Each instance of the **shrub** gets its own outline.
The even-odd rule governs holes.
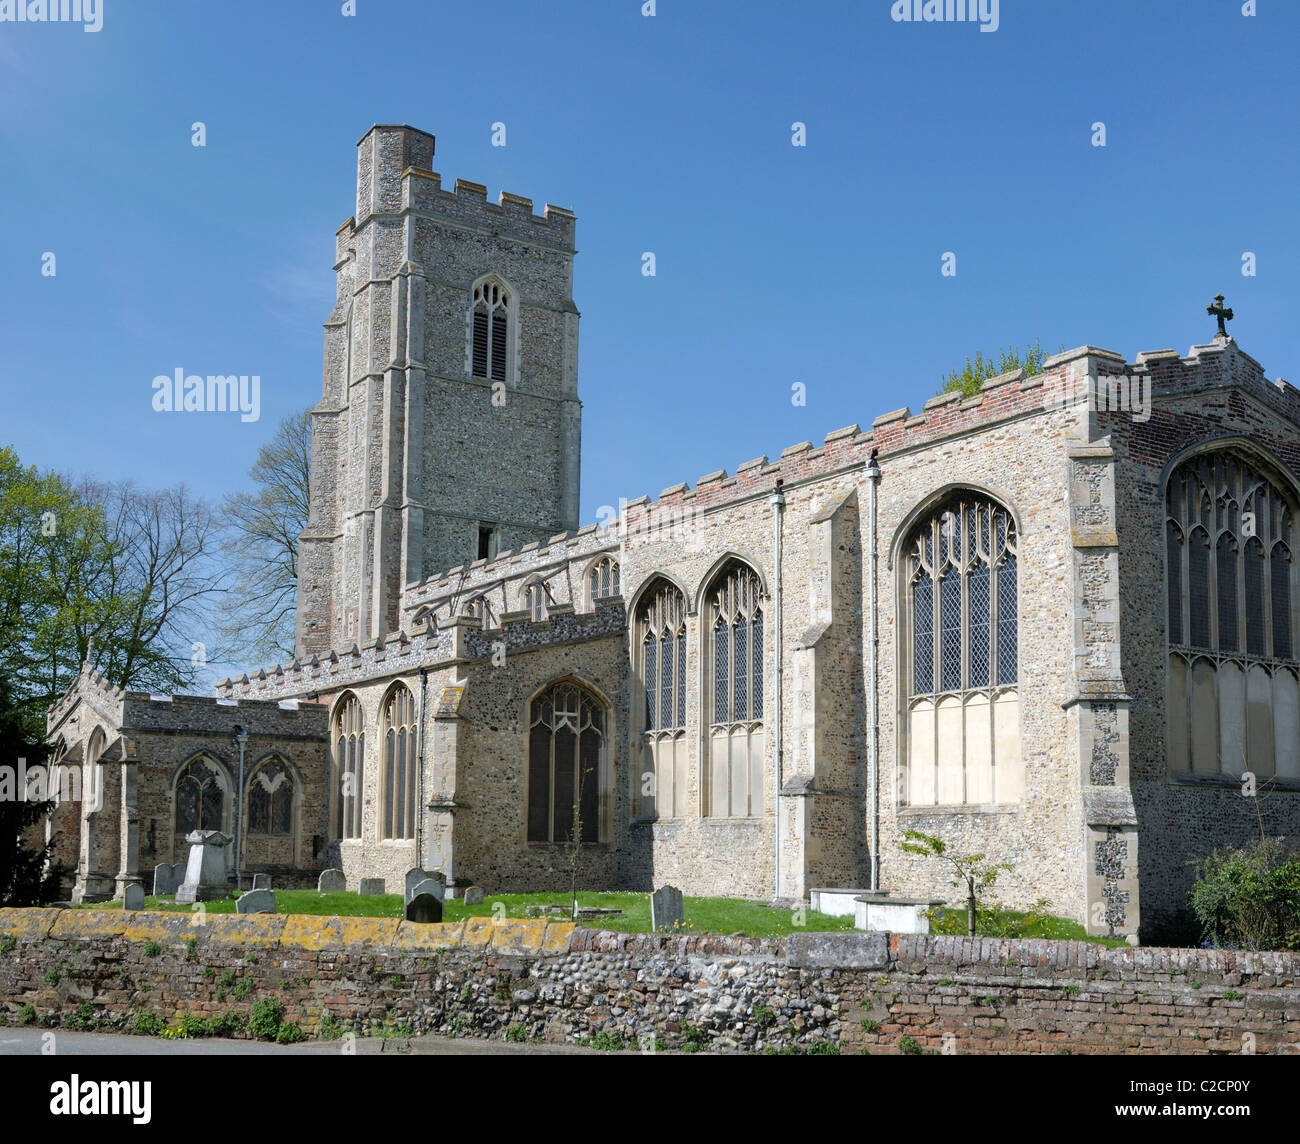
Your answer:
[[[36,1019],[36,1012],[33,1005],[26,1003],[21,1006],[19,1014],[20,1025],[30,1025],[35,1023]]]
[[[284,1016],[284,1006],[277,997],[268,997],[255,1002],[251,1008],[249,1016],[249,1030],[258,1039],[275,1040]]]
[[[211,966],[205,966],[203,973],[204,980],[212,980],[216,976],[214,968]]]
[[[702,1029],[686,1023],[682,1028],[682,1051],[691,1053],[704,1051],[706,1047],[705,1035]]]
[[[899,1042],[899,1052],[903,1055],[922,1055],[923,1051],[918,1041],[914,1038],[910,1036],[903,1036]]]
[[[17,944],[17,939],[14,935],[7,933],[0,933],[0,953],[7,953],[13,950]]]
[[[185,940],[185,948],[184,961],[195,961],[197,954],[197,939],[192,937]]]
[[[1248,846],[1226,851],[1217,850],[1195,864],[1197,879],[1188,897],[1208,943],[1264,950],[1300,950],[1300,854],[1289,852],[1283,839],[1263,839]]]
[[[61,978],[60,972],[56,969],[51,969],[43,976],[46,983],[52,986],[57,986]]]
[[[296,1043],[304,1039],[303,1034],[298,1025],[292,1022],[283,1022],[279,1026],[275,1036],[276,1042],[280,1044],[291,1044]]]
[[[765,1028],[773,1023],[776,1019],[775,1014],[772,1010],[760,1004],[756,1004],[753,1008],[752,1018],[755,1024],[761,1029]]]
[[[880,1029],[880,1022],[870,1018],[863,1018],[860,1023],[863,1031],[869,1034],[874,1034]]]
[[[206,1024],[206,1032],[208,1036],[225,1037],[232,1037],[239,1033],[244,1031],[248,1020],[244,1014],[233,1012],[228,1012],[208,1017]]]
[[[93,1003],[88,1000],[80,1003],[74,1011],[66,1020],[67,1027],[74,1030],[85,1031],[92,1031],[98,1026],[95,1019]]]
[[[131,1034],[147,1036],[159,1036],[167,1025],[161,1016],[145,1012],[138,1012],[134,1016],[128,1027]]]
[[[600,1051],[622,1051],[626,1046],[622,1038],[614,1034],[604,1031],[595,1034],[591,1039],[591,1047]]]
[[[233,992],[233,997],[237,1000],[244,1000],[251,996],[255,991],[255,987],[253,983],[250,979],[241,979],[235,986]]]
[[[178,1025],[182,1032],[184,1038],[198,1038],[207,1035],[208,1025],[205,1019],[197,1014],[185,1013],[180,1018]]]
[[[143,954],[147,957],[154,957],[159,956],[162,952],[163,947],[156,941],[150,940],[144,944]]]
[[[318,1034],[321,1039],[330,1040],[336,1040],[341,1038],[346,1030],[345,1024],[329,1012],[325,1012],[320,1019]]]
[[[506,1041],[513,1043],[525,1043],[528,1039],[527,1032],[522,1025],[512,1024],[507,1027],[505,1035]]]
[[[838,1045],[834,1042],[823,1040],[815,1040],[809,1043],[807,1050],[807,1055],[840,1055],[840,1050]]]
[[[219,983],[222,987],[229,988],[235,985],[236,979],[236,975],[232,969],[226,969],[221,975],[219,979]]]

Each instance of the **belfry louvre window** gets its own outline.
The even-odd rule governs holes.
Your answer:
[[[472,373],[474,377],[502,381],[507,381],[507,370],[509,319],[509,294],[498,282],[488,281],[477,286],[474,291],[472,342]]]
[[[1018,675],[1018,584],[1017,539],[1012,514],[992,500],[964,491],[945,502],[914,527],[903,550],[910,635],[904,646],[907,752],[905,801],[909,806],[1018,803],[1022,788]]]
[[[386,839],[410,839],[415,837],[415,821],[418,792],[416,788],[416,753],[415,749],[416,727],[415,702],[412,692],[404,686],[400,686],[389,696],[384,709],[384,765],[382,837]]]
[[[1296,660],[1296,572],[1293,551],[1294,508],[1289,496],[1242,453],[1223,450],[1194,457],[1173,470],[1166,493],[1165,547],[1167,621],[1170,647],[1167,686],[1167,739],[1170,772],[1239,775],[1246,770],[1262,777],[1300,778],[1300,665]]]
[[[687,783],[686,700],[686,604],[682,592],[663,580],[650,588],[638,609],[639,663],[643,743],[647,758],[643,771],[651,780],[641,784],[642,814],[677,818],[686,814]]]
[[[334,751],[334,830],[336,838],[359,839],[362,834],[362,814],[364,783],[365,733],[361,705],[356,696],[349,695],[340,706],[336,715],[332,739]]]
[[[759,816],[763,810],[764,708],[764,684],[763,661],[764,637],[760,579],[751,568],[734,561],[722,569],[707,592],[711,641],[712,679],[708,744],[710,757],[709,814],[718,817]]]
[[[601,768],[605,744],[605,713],[599,702],[584,689],[573,683],[555,684],[532,701],[530,718],[527,835],[528,842],[567,843],[579,835],[583,844],[597,843],[601,836],[600,810]],[[580,831],[574,828],[580,820]]]

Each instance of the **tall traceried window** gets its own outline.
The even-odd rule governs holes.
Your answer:
[[[618,561],[611,557],[605,557],[597,562],[592,568],[589,577],[590,596],[593,601],[620,595],[620,569]]]
[[[353,695],[348,695],[338,707],[334,722],[332,741],[334,752],[334,830],[336,838],[355,839],[362,837],[362,811],[364,792],[365,727],[360,701]]]
[[[708,814],[717,817],[743,817],[760,815],[763,809],[764,711],[764,636],[760,581],[754,570],[735,560],[721,569],[706,592],[711,672],[711,684],[707,690],[709,767]]]
[[[416,768],[416,716],[414,695],[407,687],[399,685],[390,695],[384,707],[384,753],[382,837],[386,839],[413,839],[415,835],[416,809],[418,800]]]
[[[1167,684],[1167,740],[1170,772],[1239,775],[1246,769],[1263,778],[1300,778],[1300,666],[1295,657],[1297,622],[1292,499],[1246,455],[1227,449],[1195,456],[1173,470],[1166,492],[1165,551],[1169,660]]]
[[[211,758],[199,757],[186,764],[177,778],[175,797],[176,801],[175,833],[182,836],[196,830],[222,830],[223,825],[226,784],[220,765]]]
[[[663,580],[650,587],[639,607],[637,627],[642,732],[646,759],[640,787],[643,814],[679,818],[687,813],[686,673],[686,602],[681,590]]]
[[[907,622],[902,648],[907,762],[905,802],[912,806],[1014,804],[1022,797],[1022,772],[1018,683],[1018,570],[1015,522],[1009,511],[989,498],[965,490],[947,499],[913,528],[903,548]]]
[[[508,381],[509,329],[509,294],[499,282],[488,280],[475,287],[473,299],[472,336],[472,377],[498,381]]]
[[[564,682],[553,685],[533,700],[530,712],[527,819],[528,842],[567,843],[578,837],[583,845],[602,841],[601,804],[606,728],[604,708],[594,696],[577,684]]]
[[[293,812],[295,785],[291,771],[282,760],[272,759],[260,764],[250,777],[248,787],[248,834],[280,837],[291,835],[293,831]]]

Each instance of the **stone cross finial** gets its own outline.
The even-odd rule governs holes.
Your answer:
[[[1231,320],[1234,316],[1232,309],[1223,307],[1224,297],[1221,293],[1215,296],[1215,304],[1207,307],[1207,314],[1218,318],[1218,330],[1215,338],[1225,339],[1228,337],[1224,321]]]

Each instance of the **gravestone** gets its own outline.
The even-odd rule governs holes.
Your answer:
[[[265,913],[275,914],[276,910],[274,893],[268,889],[255,889],[244,893],[236,900],[236,912],[242,914]]]
[[[417,884],[429,878],[429,874],[419,867],[415,867],[408,870],[405,875],[404,890],[404,896],[408,901],[411,897]]]
[[[342,869],[332,868],[323,871],[320,875],[318,881],[318,892],[323,893],[346,892],[346,879]]]
[[[168,864],[164,863],[155,866],[153,889],[154,896],[174,895],[184,877],[184,864]]]
[[[426,894],[436,897],[441,904],[445,899],[445,888],[442,883],[432,878],[426,878],[414,886],[407,900],[413,900],[417,895]]]
[[[416,923],[429,924],[441,922],[443,915],[443,902],[441,898],[430,892],[416,892],[405,905],[405,919]],[[421,885],[426,886],[436,884],[427,879]]]
[[[186,836],[190,849],[184,880],[176,890],[175,901],[182,903],[191,903],[228,897],[227,860],[228,848],[233,838],[218,831],[195,830]]]
[[[382,878],[360,878],[359,894],[364,895],[380,895],[385,893],[385,880]]]
[[[680,890],[670,885],[666,885],[655,890],[651,896],[652,930],[656,932],[678,930],[684,923],[683,897]]]
[[[466,888],[464,895],[464,904],[468,906],[481,904],[484,900],[484,892],[482,888],[475,885]]]
[[[138,883],[131,883],[126,886],[124,894],[124,910],[140,910],[144,908],[145,902],[145,896],[143,886]]]
[[[272,890],[271,877],[269,874],[253,874],[253,884],[252,888],[255,890]]]

